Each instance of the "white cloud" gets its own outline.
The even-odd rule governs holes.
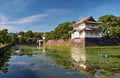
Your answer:
[[[37,14],[39,15],[34,15],[22,18],[16,20],[12,20],[8,21],[8,18],[6,16],[0,15],[0,24],[4,25],[7,24],[18,25],[25,24],[32,23],[36,21],[42,21],[44,17],[46,17],[50,15],[42,14]]]
[[[50,16],[58,15],[59,13],[59,15],[62,14],[66,13],[67,11],[57,9],[53,9],[51,10],[47,10],[47,12],[41,14],[37,14],[25,17],[21,18],[15,19],[14,20],[9,18],[9,17],[2,15],[0,15],[0,29],[1,29],[5,28],[11,31],[16,31],[14,30],[18,31],[26,29],[29,29],[29,26],[37,22],[39,22],[39,25],[40,23],[40,22],[44,20],[45,22],[45,18],[46,18]],[[44,25],[40,25],[41,26],[36,28],[43,28]],[[26,26],[27,24],[27,28]]]
[[[57,9],[50,9],[52,10],[47,10],[47,12],[42,14],[37,14],[30,16],[18,19],[12,20],[9,21],[9,18],[3,15],[0,15],[0,24],[22,24],[31,23],[37,21],[41,21],[46,17],[54,15],[59,14],[67,13],[68,11],[61,10]]]
[[[46,9],[46,14],[57,15],[70,13],[70,11],[61,9],[48,9],[47,11]]]
[[[11,33],[13,31],[17,31],[22,30],[14,26],[4,25],[0,27],[0,29],[8,29]]]
[[[49,16],[44,14],[40,14],[38,15],[34,15],[23,18],[19,19],[20,20],[15,20],[14,23],[19,24],[32,23],[30,22],[40,21],[44,19],[42,18]]]

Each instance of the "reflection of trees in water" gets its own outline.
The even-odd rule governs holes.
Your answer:
[[[44,47],[37,47],[37,48],[33,46],[22,45],[18,47],[20,48],[19,49],[15,51],[14,55],[24,56],[22,55],[33,56],[31,55],[35,54],[45,53],[45,51]]]
[[[57,48],[51,49],[51,47],[47,53],[46,51],[46,55],[49,57],[50,57],[55,60],[55,61],[60,67],[68,69],[73,67],[71,56],[69,51],[68,50],[70,49],[63,47],[61,48],[60,46],[60,49],[55,49]]]
[[[37,54],[45,52],[44,48],[42,46],[41,48],[31,47],[27,46],[29,47],[22,46],[20,47],[19,45],[15,45],[17,46],[12,47],[9,51],[4,54],[5,55],[0,56],[0,72],[5,73],[9,72],[8,71],[8,65],[10,64],[8,64],[10,57],[11,59],[11,54],[16,55],[20,55],[21,56],[23,55],[32,56],[33,54]],[[20,51],[19,52],[19,50],[20,50]]]
[[[0,72],[5,73],[9,72],[8,71],[8,67],[9,63],[8,65],[9,60],[11,57],[11,55],[13,51],[12,47],[9,51],[4,54],[5,55],[0,56]]]

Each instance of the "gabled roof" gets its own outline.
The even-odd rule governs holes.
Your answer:
[[[76,26],[80,24],[85,22],[88,23],[95,24],[99,24],[99,22],[97,22],[91,17],[93,16],[87,16],[89,17],[82,18],[72,26]]]

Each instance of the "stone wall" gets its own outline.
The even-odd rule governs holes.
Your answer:
[[[72,46],[85,46],[85,39],[83,38],[80,39],[80,38],[76,39],[72,39],[71,42]]]
[[[46,45],[57,45],[60,46],[58,45],[66,46],[70,46],[71,44],[71,39],[67,40],[60,39],[58,40],[49,40],[46,42],[43,43]]]
[[[70,46],[111,46],[120,45],[120,38],[116,39],[104,38],[84,38],[86,39],[82,38],[84,39],[73,39],[65,40],[61,39],[57,40],[49,40],[43,44],[47,45],[57,45]]]
[[[85,46],[111,46],[120,45],[120,38],[116,39],[104,38],[85,38]]]

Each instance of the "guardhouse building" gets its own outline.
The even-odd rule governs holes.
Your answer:
[[[93,18],[92,16],[88,16],[88,17],[83,18],[79,20],[79,21],[72,25],[73,26],[73,30],[71,35],[72,43],[75,45],[79,45],[84,46],[87,44],[85,43],[87,38],[91,39],[96,38],[100,38],[101,36],[100,30],[98,28],[98,24],[99,26],[100,22],[96,22]]]

